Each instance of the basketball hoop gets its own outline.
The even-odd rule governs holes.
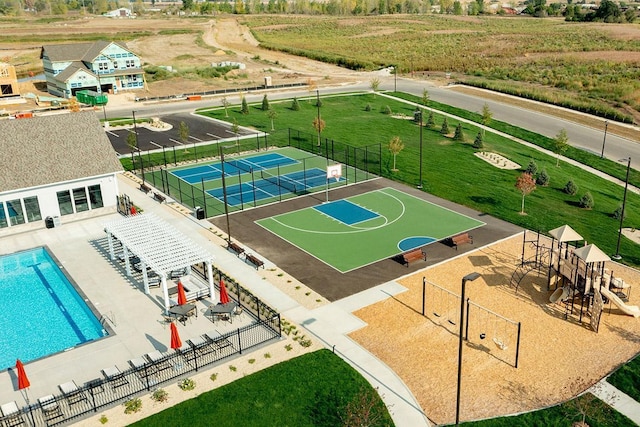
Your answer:
[[[333,164],[335,165],[331,165],[327,166],[327,179],[335,178],[336,182],[339,181],[342,175],[342,165],[340,164]]]

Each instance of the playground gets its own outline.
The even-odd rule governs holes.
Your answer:
[[[536,247],[552,248],[552,240],[541,236],[532,244],[529,234],[521,233],[397,280],[407,291],[355,312],[368,325],[349,335],[386,363],[405,381],[431,420],[438,424],[454,422],[456,399],[457,354],[461,283],[462,278],[472,272],[480,273],[480,278],[466,283],[466,297],[470,299],[467,338],[464,345],[460,412],[461,420],[479,419],[538,409],[562,402],[587,388],[640,352],[640,319],[626,313],[614,302],[605,302],[601,311],[598,332],[593,329],[585,306],[580,321],[581,307],[579,300],[574,303],[572,312],[559,298],[554,304],[549,300],[556,290],[568,285],[552,278],[548,290],[549,276],[546,268],[532,269],[518,278],[517,289],[512,280],[518,267],[536,257]],[[606,261],[600,267],[628,285],[626,305],[638,305],[640,301],[640,273],[613,261]],[[522,324],[518,348],[518,323]],[[423,286],[426,292],[423,317]]]

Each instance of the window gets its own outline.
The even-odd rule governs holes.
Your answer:
[[[8,227],[8,223],[6,219],[6,216],[4,208],[4,203],[0,202],[0,228],[3,228]]]
[[[89,196],[91,207],[91,209],[100,208],[104,206],[101,191],[100,185],[93,185],[88,188],[89,192]]]
[[[87,200],[86,188],[82,187],[84,188],[79,188],[73,189],[73,195],[76,212],[81,212],[89,210],[88,199]]]
[[[25,220],[20,198],[15,200],[7,201],[7,208],[9,215],[10,225],[15,226],[13,225],[24,224]]]
[[[29,197],[24,199],[24,204],[27,218],[27,222],[31,222],[43,219],[42,218],[37,196]]]
[[[68,215],[74,213],[73,209],[73,205],[71,199],[70,191],[66,190],[64,191],[57,192],[57,197],[61,216],[62,215]]]

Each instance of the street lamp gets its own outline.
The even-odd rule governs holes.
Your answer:
[[[419,152],[419,182],[417,186],[418,190],[423,188],[423,171],[422,173],[423,167],[423,131],[422,120],[423,114],[422,110],[417,107],[416,106],[415,117],[418,121],[420,139]]]
[[[618,161],[623,161],[627,160],[627,169],[626,173],[625,186],[623,198],[622,209],[621,208],[620,218],[619,231],[615,255],[611,257],[616,260],[620,260],[622,257],[620,254],[620,248],[622,229],[625,211],[627,193],[629,178],[630,167],[631,161],[631,156],[626,159],[622,159]]]
[[[608,124],[608,121],[605,121],[605,125],[603,142],[602,146],[601,157],[602,159],[604,157],[604,153],[606,140]]]
[[[463,334],[464,311],[466,281],[473,281],[480,277],[480,273],[474,272],[468,274],[462,278],[461,300],[460,311],[459,336],[458,361],[457,386],[456,405],[456,412],[455,425],[459,426],[460,400],[461,381],[462,363]]]

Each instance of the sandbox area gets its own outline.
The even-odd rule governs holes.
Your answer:
[[[422,286],[423,278],[459,295],[462,277],[475,271],[482,275],[479,279],[467,283],[466,294],[471,300],[510,319],[520,321],[522,333],[518,369],[512,364],[516,338],[507,338],[509,347],[501,351],[492,340],[496,326],[477,316],[470,324],[469,341],[464,345],[461,402],[461,421],[492,417],[536,409],[561,402],[580,392],[575,386],[576,380],[582,379],[586,385],[591,385],[640,352],[640,319],[624,315],[614,306],[605,305],[598,334],[590,329],[588,316],[578,323],[579,310],[565,320],[564,304],[549,304],[546,274],[529,273],[520,284],[518,294],[508,284],[522,253],[522,235],[518,235],[399,280],[409,291],[355,312],[369,325],[349,335],[390,366],[411,389],[430,420],[436,423],[453,423],[455,415],[458,341],[458,326],[449,323],[445,317],[422,317]],[[606,267],[632,285],[629,304],[640,305],[640,272],[608,261]],[[450,319],[459,316],[459,307],[451,307]],[[525,258],[532,256],[535,251],[527,244]],[[479,331],[488,335],[483,341],[479,337]],[[434,308],[427,306],[426,315]]]

